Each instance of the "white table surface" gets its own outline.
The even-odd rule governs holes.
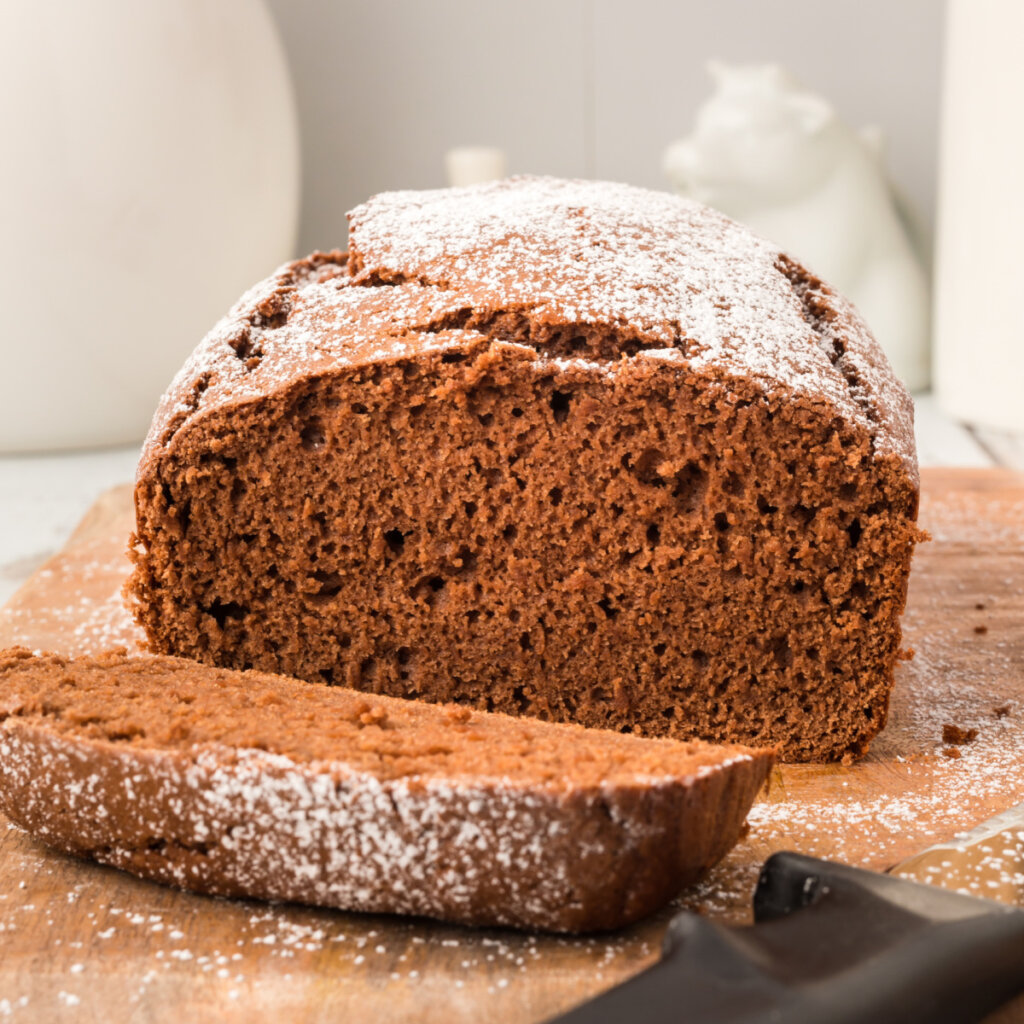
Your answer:
[[[8,599],[28,576],[60,547],[96,498],[110,487],[133,480],[138,453],[138,445],[104,450],[40,455],[0,456],[0,606]],[[917,446],[921,465],[981,467],[1007,464],[1024,470],[1024,437],[979,431],[956,423],[942,412],[929,394],[916,397]]]

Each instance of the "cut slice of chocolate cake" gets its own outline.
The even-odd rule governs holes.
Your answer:
[[[206,893],[291,901],[362,911],[425,915],[455,922],[570,931],[616,928],[656,910],[720,859],[736,841],[752,801],[766,779],[773,758],[769,751],[642,738],[358,693],[254,672],[240,673],[167,657],[127,657],[122,651],[77,661],[15,649],[0,653],[0,810],[51,846],[166,883]]]
[[[353,211],[349,254],[318,254],[286,267],[251,290],[201,344],[174,382],[157,414],[138,469],[132,599],[153,650],[235,668],[256,668],[360,689],[652,735],[780,745],[787,759],[833,759],[859,755],[886,721],[919,505],[911,403],[863,322],[846,302],[794,261],[724,216],[681,198],[620,185],[524,178],[465,189],[384,194]]]

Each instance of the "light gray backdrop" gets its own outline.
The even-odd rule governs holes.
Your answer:
[[[507,150],[510,171],[617,179],[654,187],[668,187],[659,166],[665,144],[689,130],[696,107],[710,89],[705,60],[779,61],[831,100],[850,124],[879,124],[888,140],[888,164],[896,181],[931,226],[935,191],[943,0],[503,0],[269,0],[290,58],[300,113],[304,167],[300,252],[346,244],[345,211],[372,193],[385,189],[444,185],[444,150],[459,144],[494,144]]]

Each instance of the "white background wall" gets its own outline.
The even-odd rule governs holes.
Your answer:
[[[472,0],[269,0],[291,60],[303,134],[304,192],[299,251],[345,244],[345,211],[372,193],[385,189],[444,185],[443,154],[451,146],[468,143],[496,144],[508,151],[510,171],[617,179],[654,187],[668,187],[659,169],[666,143],[690,130],[695,109],[711,88],[703,65],[710,56],[733,61],[779,61],[831,100],[851,124],[878,123],[888,139],[888,161],[894,179],[931,225],[935,188],[943,0]]]

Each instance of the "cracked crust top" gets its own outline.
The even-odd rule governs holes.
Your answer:
[[[579,353],[578,358],[603,361],[611,374],[617,360],[645,350],[687,371],[758,380],[769,394],[806,400],[869,431],[876,457],[897,457],[917,485],[911,400],[853,307],[784,253],[721,214],[680,197],[619,184],[524,177],[469,188],[380,194],[351,212],[350,253],[318,254],[288,265],[247,292],[190,357],[161,402],[144,449],[140,471],[188,419],[271,394],[320,371],[412,356],[427,349],[446,348],[482,334],[500,338],[511,319],[516,325],[514,339],[535,348],[538,358],[577,357],[553,342],[572,324],[608,332],[602,352]]]

